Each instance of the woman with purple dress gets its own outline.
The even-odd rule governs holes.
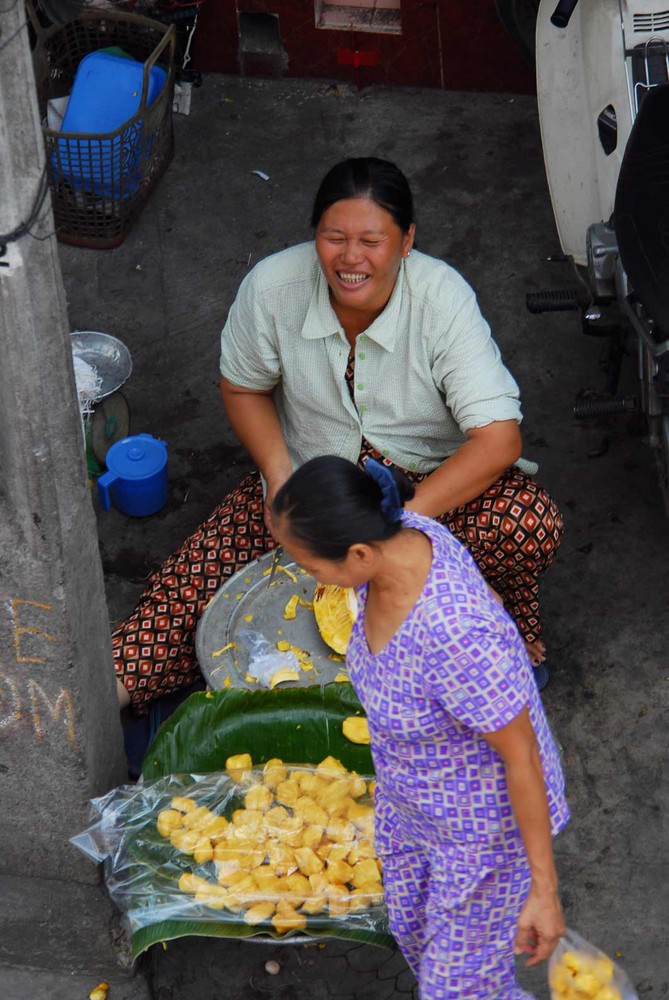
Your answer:
[[[348,670],[368,720],[377,781],[375,845],[383,864],[385,890],[392,932],[418,981],[422,1000],[527,1000],[530,996],[516,981],[514,955],[528,953],[528,966],[547,959],[564,932],[551,839],[565,826],[569,816],[558,752],[545,718],[526,647],[514,622],[483,578],[468,550],[435,520],[403,509],[415,489],[403,475],[371,459],[362,468],[344,459],[330,456],[313,459],[298,469],[277,492],[272,509],[274,535],[300,565],[323,583],[357,588],[360,609],[347,650]]]

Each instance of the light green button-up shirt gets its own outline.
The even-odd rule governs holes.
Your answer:
[[[414,250],[402,263],[395,287],[385,310],[356,341],[354,401],[344,380],[350,346],[330,302],[328,286],[321,270],[313,242],[282,251],[262,261],[244,278],[221,335],[221,374],[234,385],[261,390],[275,389],[275,400],[294,469],[317,455],[334,454],[357,461],[363,435],[377,450],[401,467],[419,472],[433,471],[464,442],[466,431],[500,420],[522,420],[517,385],[504,365],[469,284],[449,265]],[[531,473],[537,467],[520,459],[517,465]]]

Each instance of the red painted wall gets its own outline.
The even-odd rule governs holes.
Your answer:
[[[281,41],[289,59],[285,76],[329,78],[361,83],[440,87],[448,89],[528,93],[534,91],[534,75],[507,36],[496,15],[494,0],[401,0],[402,35],[320,29],[315,28],[314,0],[205,0],[193,42],[193,65],[204,72],[238,73],[240,69],[237,11],[278,14]],[[353,66],[341,64],[336,57],[339,48],[375,53],[377,66],[360,66],[358,80]],[[272,75],[271,68],[262,65],[262,59],[247,59],[247,75]],[[439,50],[439,33],[441,37],[441,56]]]

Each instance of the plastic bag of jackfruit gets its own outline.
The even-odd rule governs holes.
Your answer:
[[[236,937],[262,933],[276,937],[294,934],[349,937],[390,944],[383,892],[381,863],[374,851],[374,778],[349,771],[331,755],[316,765],[290,765],[277,758],[256,767],[248,753],[227,758],[225,771],[204,776],[172,775],[138,786],[123,786],[92,802],[92,823],[71,842],[95,861],[103,862],[107,889],[125,916],[135,955],[157,941],[194,933]]]
[[[624,970],[603,952],[572,930],[568,930],[559,943],[549,961],[548,974],[552,1000],[638,1000],[638,996]]]

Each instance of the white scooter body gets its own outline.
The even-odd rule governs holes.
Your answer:
[[[578,264],[586,265],[588,228],[593,224],[608,221],[612,214],[617,180],[621,161],[638,105],[639,90],[645,88],[638,69],[635,83],[631,52],[634,48],[663,40],[669,45],[669,0],[580,0],[566,29],[558,29],[549,21],[557,0],[540,0],[536,33],[537,92],[545,166],[556,223],[563,252]],[[615,149],[606,153],[600,134],[616,138]]]

